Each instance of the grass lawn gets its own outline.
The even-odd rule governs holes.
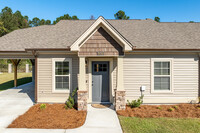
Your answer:
[[[4,74],[0,74],[0,91],[8,89],[14,87],[14,74],[12,73],[2,73]],[[18,73],[18,83],[17,81],[18,86],[26,83],[32,82],[32,73]]]
[[[200,132],[200,119],[190,118],[143,118],[129,117],[119,116],[120,122],[124,132],[127,133],[195,133]]]

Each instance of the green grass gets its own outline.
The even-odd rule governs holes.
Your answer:
[[[4,74],[0,74],[0,91],[8,89],[14,87],[14,74],[12,73],[2,73]],[[31,82],[32,82],[32,73],[18,73],[18,83],[17,81],[18,86],[24,84]]]
[[[127,133],[196,133],[200,132],[200,119],[184,118],[185,119],[181,118],[143,118],[129,117],[119,116],[120,122],[124,132]]]

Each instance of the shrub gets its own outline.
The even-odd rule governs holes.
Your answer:
[[[41,110],[46,109],[46,104],[41,104],[40,107]]]
[[[175,109],[178,109],[178,106],[174,106]]]
[[[72,93],[71,97],[70,95],[67,101],[65,103],[65,109],[70,109],[74,108],[75,104],[75,98],[74,98],[77,92],[78,88],[76,88]]]
[[[167,110],[171,112],[175,110],[173,108],[169,108],[169,109]]]
[[[138,97],[140,98],[136,100],[132,100],[130,103],[129,100],[127,100],[128,104],[131,108],[139,107],[143,102],[143,99],[144,95],[140,96],[142,97]]]
[[[162,108],[163,107],[158,106],[160,107],[158,107],[156,108],[161,110]]]

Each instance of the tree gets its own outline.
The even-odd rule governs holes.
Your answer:
[[[48,25],[52,24],[51,23],[51,20],[46,20],[45,24]]]
[[[130,18],[129,16],[126,16],[124,11],[120,10],[115,14],[114,15],[115,19],[122,19],[126,20]]]
[[[160,22],[160,18],[159,17],[155,17],[154,20],[154,21],[159,22]]]
[[[43,19],[42,18],[39,22],[39,25],[45,25],[46,21]]]
[[[3,22],[0,21],[0,37],[4,35],[9,31],[4,27]]]
[[[13,15],[14,18],[17,22],[17,27],[21,29],[21,28],[25,28],[29,27],[28,21],[27,20],[27,16],[24,17],[24,15],[23,17],[20,11],[16,11]]]
[[[78,20],[78,17],[74,15],[74,16],[71,17],[72,20]]]
[[[59,22],[61,20],[78,20],[78,17],[74,15],[75,16],[71,16],[68,14],[64,14],[64,15],[57,18],[55,19],[57,20],[53,21],[53,24],[55,24]]]
[[[194,23],[194,21],[189,21],[189,23]]]
[[[39,26],[40,24],[40,19],[36,17],[34,17],[31,22],[31,26],[35,27],[33,26]]]
[[[16,19],[14,18],[13,13],[11,9],[12,8],[6,7],[4,8],[3,8],[0,14],[0,21],[3,22],[4,27],[9,31],[7,32],[10,32],[14,30],[18,29],[18,24]]]
[[[95,18],[92,14],[90,17],[90,20],[94,20]]]

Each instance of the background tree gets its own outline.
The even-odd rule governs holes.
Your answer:
[[[194,21],[189,21],[189,23],[194,23]]]
[[[48,25],[52,24],[51,23],[51,20],[46,20],[45,24]]]
[[[57,20],[53,21],[53,24],[55,24],[59,22],[61,20],[78,20],[78,17],[74,15],[75,16],[71,16],[68,14],[64,14],[64,15],[57,18],[55,19]]]
[[[28,16],[23,16],[20,11],[15,11],[17,12],[13,13],[12,9],[8,7],[6,7],[2,9],[0,13],[0,37],[4,35],[17,29],[20,29],[29,27],[33,27],[43,25],[49,25],[51,24],[51,20],[39,19],[38,17],[34,17],[31,21]],[[68,14],[64,14],[64,15],[57,18],[56,19],[53,23],[55,24],[59,22],[61,20],[68,20],[66,19],[73,20],[78,20],[78,17],[75,15],[71,16]]]
[[[13,15],[14,19],[17,21],[17,25],[16,26],[21,29],[24,28],[30,27],[29,26],[29,25],[27,21],[27,20],[28,19],[23,16],[22,15],[20,11],[16,11]]]
[[[4,27],[3,22],[0,21],[0,37],[4,35],[9,31]]]
[[[90,17],[90,20],[94,20],[95,18],[92,14]]]
[[[34,17],[31,22],[31,26],[35,27],[33,26],[39,26],[40,24],[40,19],[38,17]]]
[[[17,20],[14,16],[12,11],[11,8],[7,7],[6,7],[4,8],[3,8],[0,14],[0,21],[3,22],[4,27],[9,31],[7,32],[10,32],[14,30],[18,29],[18,25]]]
[[[130,18],[129,16],[126,16],[124,11],[120,10],[115,14],[114,15],[115,19],[125,19],[126,20]]]
[[[39,22],[39,25],[45,25],[46,21],[43,19],[42,18]]]
[[[159,17],[155,17],[154,20],[154,21],[159,22],[160,22],[160,18]]]

